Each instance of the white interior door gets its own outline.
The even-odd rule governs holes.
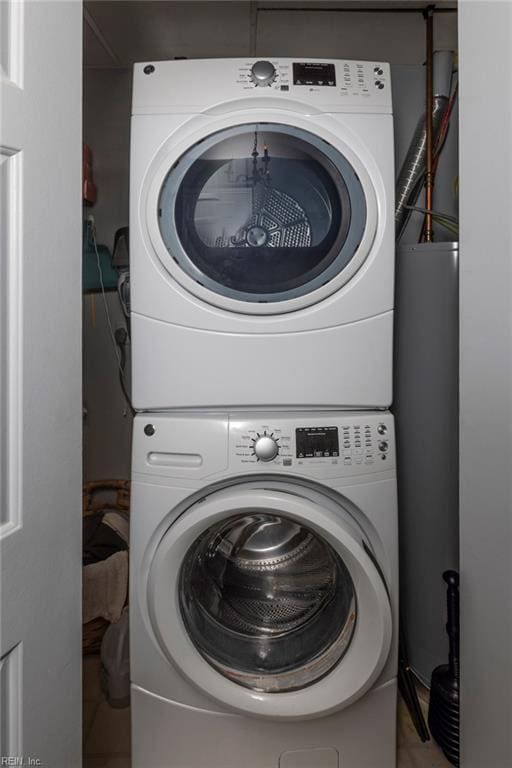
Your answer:
[[[0,1],[0,492],[1,618],[0,635],[1,680],[0,719],[0,764],[29,764],[60,768],[70,768],[81,764],[81,312],[81,2]]]

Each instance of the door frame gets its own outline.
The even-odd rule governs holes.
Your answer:
[[[512,35],[512,0],[459,0],[460,99],[460,527],[461,613],[461,765],[465,768],[501,768],[512,763],[512,667],[509,654],[512,647],[512,415],[512,212],[512,56],[510,42]],[[489,77],[488,61],[497,75]]]

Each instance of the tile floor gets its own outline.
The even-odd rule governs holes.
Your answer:
[[[130,708],[116,709],[109,706],[101,690],[99,679],[99,655],[83,657],[83,739],[84,753],[83,768],[130,768]],[[398,710],[398,768],[450,768],[450,765],[436,744],[432,741],[423,744],[419,741],[405,705],[400,699]],[[427,704],[427,692],[424,688],[420,693],[420,700],[426,713]]]

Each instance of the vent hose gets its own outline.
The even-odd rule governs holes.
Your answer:
[[[403,234],[409,220],[411,212],[406,206],[410,205],[414,206],[417,201],[423,184],[426,162],[426,127],[425,112],[419,120],[398,177],[396,186],[395,221],[396,240],[398,242]],[[433,110],[433,133],[434,145],[436,144],[443,118],[448,108],[451,84],[452,66],[452,51],[441,51],[434,54],[434,87]]]

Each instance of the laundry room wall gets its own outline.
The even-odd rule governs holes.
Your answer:
[[[94,215],[98,241],[111,248],[116,230],[128,224],[129,144],[132,65],[135,61],[171,59],[175,57],[204,58],[283,55],[291,57],[377,59],[391,62],[393,69],[393,83],[398,161],[402,158],[423,107],[423,72],[425,29],[422,14],[399,11],[357,12],[339,9],[340,3],[324,3],[321,10],[313,3],[294,2],[294,8],[286,8],[286,2],[160,2],[85,0],[84,8],[84,141],[92,147],[94,174],[99,197],[90,212]],[[84,367],[84,384],[87,410],[85,456],[85,479],[116,476],[129,477],[130,455],[130,419],[117,377],[116,363],[99,299],[95,304],[96,314],[92,316],[89,298],[84,316],[86,360]],[[457,203],[452,182],[457,174],[457,131],[452,127],[439,175],[440,204],[447,213],[454,213]],[[436,50],[457,50],[457,13],[436,13],[434,41]],[[99,373],[112,383],[105,387],[98,382]],[[108,300],[116,313],[116,297],[113,293]],[[411,0],[409,7],[421,5]],[[455,6],[441,1],[440,6]]]

